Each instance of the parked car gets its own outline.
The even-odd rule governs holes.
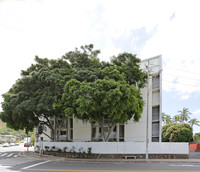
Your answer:
[[[19,143],[15,143],[15,146],[19,146]]]
[[[15,146],[15,143],[10,143],[10,146]]]
[[[1,146],[5,147],[9,147],[10,145],[7,143],[5,143]]]
[[[28,143],[24,143],[24,147],[29,147],[31,145]]]

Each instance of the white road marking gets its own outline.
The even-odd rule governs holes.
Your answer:
[[[8,154],[9,153],[5,153],[0,156],[4,156]]]
[[[13,157],[15,158],[19,155],[15,155]]]
[[[179,167],[200,167],[199,165],[195,165],[185,164],[179,164],[181,165],[177,164],[171,164],[168,166]]]
[[[8,155],[5,157],[10,157],[14,154],[12,153]]]
[[[36,166],[50,162],[52,161],[49,160],[47,161],[46,161],[35,164],[22,168],[20,169],[28,169]]]

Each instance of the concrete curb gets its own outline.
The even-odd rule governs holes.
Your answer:
[[[40,155],[37,153],[30,151],[31,152],[26,152],[24,151],[19,153],[19,156],[28,158],[32,158],[44,160],[60,161],[73,162],[79,162],[94,163],[98,163],[96,162],[103,163],[112,163],[110,162],[117,163],[200,163],[200,159],[151,159],[147,160],[143,159],[78,159],[62,157],[57,157],[49,155]]]

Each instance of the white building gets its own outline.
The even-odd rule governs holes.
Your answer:
[[[162,60],[160,55],[155,57],[151,58],[141,61],[141,69],[145,71],[149,72],[149,80],[147,88],[142,89],[142,93],[145,104],[143,112],[140,120],[137,124],[132,120],[128,121],[128,123],[123,125],[117,125],[111,134],[111,138],[117,141],[134,142],[146,142],[148,136],[148,142],[161,142],[161,121],[162,123],[161,114],[162,110],[161,97],[162,85],[161,83],[162,75],[161,71],[162,67]],[[70,140],[74,142],[78,142],[87,141],[97,140],[101,138],[101,128],[96,124],[84,123],[80,120],[70,118],[63,121],[60,128],[56,132],[56,133],[60,132],[59,140],[62,141]],[[48,137],[43,134],[42,136],[45,141],[50,141]],[[49,135],[51,135],[50,131],[48,128],[45,132]],[[105,122],[105,129],[106,127],[106,120]],[[148,113],[148,118],[147,116]]]

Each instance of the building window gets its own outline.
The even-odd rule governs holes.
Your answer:
[[[152,142],[159,142],[159,137],[152,137]]]
[[[124,125],[119,125],[119,141],[124,141]]]
[[[159,137],[159,122],[154,122],[156,123],[152,123],[152,137]]]
[[[74,130],[70,129],[70,140],[73,140],[73,131]]]
[[[159,119],[159,115],[160,117],[159,113],[160,115],[159,110],[160,112],[159,107],[158,105],[157,107],[153,107],[152,110],[152,121],[158,121]]]
[[[71,140],[73,140],[73,118],[69,118],[69,124],[70,124],[69,129],[70,133],[69,131],[70,139]]]
[[[73,128],[73,118],[68,119],[70,120],[70,128]]]
[[[92,128],[92,139],[95,139],[96,135],[96,127]]]
[[[60,131],[60,135],[65,135],[66,137],[66,131]]]
[[[154,77],[152,79],[152,88],[154,89],[158,89],[160,86],[160,77],[158,76]]]

